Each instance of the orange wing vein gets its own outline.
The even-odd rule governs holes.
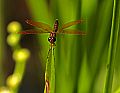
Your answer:
[[[63,30],[60,34],[67,34],[80,35],[86,35],[86,32],[80,31],[81,30],[77,30],[65,29],[67,30]]]
[[[65,24],[64,23],[61,29],[64,29],[73,25],[75,25],[83,22],[85,20],[75,20],[77,21],[73,21]]]
[[[37,22],[27,19],[26,22],[28,24],[42,29],[46,31],[44,32],[52,32],[53,30],[49,25],[41,22]]]
[[[36,30],[30,29],[31,30],[27,30],[23,31],[17,33],[20,34],[40,34],[49,33],[51,32],[44,32],[40,30]]]

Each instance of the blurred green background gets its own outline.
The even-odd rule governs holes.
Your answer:
[[[7,42],[7,37],[10,35],[7,31],[7,27],[10,22],[14,21],[18,21],[21,25],[23,30],[34,28],[25,23],[25,18],[31,19],[35,21],[46,23],[53,27],[53,24],[56,18],[59,19],[60,26],[65,23],[72,21],[81,19],[85,20],[85,22],[76,26],[71,27],[71,29],[78,29],[88,34],[86,36],[70,35],[57,35],[57,40],[55,50],[55,56],[56,82],[55,93],[104,93],[120,93],[120,82],[119,84],[120,76],[120,36],[119,32],[120,20],[120,0],[0,0],[0,87],[7,86],[6,83],[8,76],[12,74],[15,70],[16,64],[12,57],[14,51],[16,47],[9,46]],[[18,89],[18,93],[43,93],[44,91],[45,81],[44,83],[45,64],[47,59],[47,55],[49,47],[49,43],[47,40],[50,34],[43,34],[41,35],[24,35],[20,37],[20,41],[18,45],[22,48],[26,48],[30,51],[31,55],[28,59],[24,69],[24,74]]]

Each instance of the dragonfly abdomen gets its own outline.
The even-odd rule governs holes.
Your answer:
[[[57,18],[54,24],[54,31],[57,32],[58,28],[58,23],[59,25],[58,20]]]

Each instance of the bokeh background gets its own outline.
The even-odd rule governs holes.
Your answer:
[[[47,54],[50,46],[47,40],[50,34],[34,35],[20,35],[19,42],[14,46],[8,43],[7,38],[11,34],[8,30],[8,25],[13,21],[19,22],[21,26],[20,31],[33,28],[24,22],[26,18],[31,19],[35,21],[46,23],[53,27],[53,24],[56,18],[59,19],[60,26],[65,23],[72,21],[81,19],[86,21],[85,22],[76,26],[71,27],[71,29],[78,29],[84,32],[86,32],[87,36],[71,35],[57,35],[57,40],[55,50],[55,63],[56,75],[55,73],[56,79],[56,86],[55,93],[103,93],[103,91],[111,89],[111,92],[104,92],[107,93],[120,93],[120,82],[119,84],[120,76],[120,38],[119,29],[120,21],[119,23],[120,17],[120,0],[0,0],[0,89],[0,93],[5,93],[1,91],[5,89],[9,89],[10,85],[8,82],[8,77],[14,73],[21,73],[21,80],[19,85],[17,85],[17,90],[12,87],[17,93],[44,93],[45,79],[44,75],[45,71],[45,64],[47,60]],[[24,66],[18,66],[19,70],[15,71],[17,61],[13,56],[16,49],[22,49],[24,48],[29,49],[30,55],[25,62]],[[113,83],[108,83],[107,80],[111,82]],[[114,68],[114,73],[112,72]],[[21,71],[22,68],[23,74]],[[111,69],[109,72],[109,68]]]

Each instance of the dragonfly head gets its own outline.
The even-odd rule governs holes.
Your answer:
[[[54,44],[56,40],[56,37],[49,37],[48,40],[51,44]]]

